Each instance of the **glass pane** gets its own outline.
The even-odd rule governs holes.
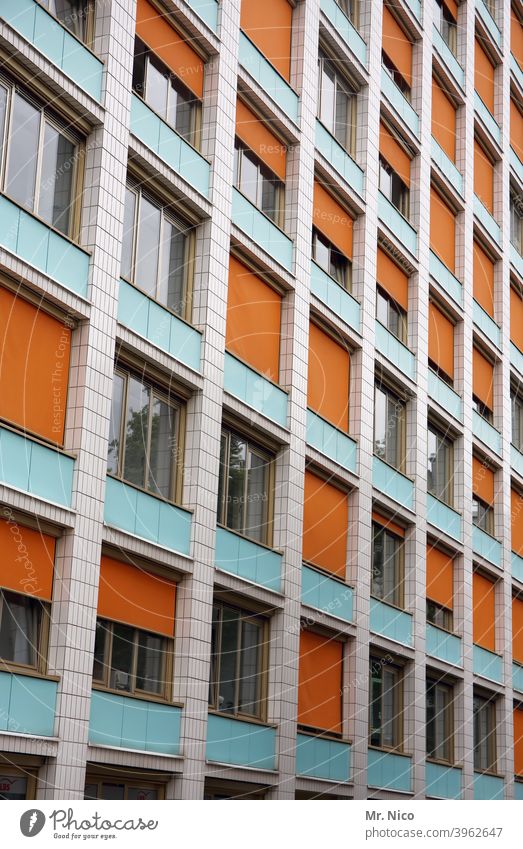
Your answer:
[[[81,40],[85,42],[86,36],[87,12],[87,0],[52,0],[53,10],[57,17],[62,23],[68,29]]]
[[[377,661],[371,661],[370,691],[370,745],[381,746],[382,742],[382,710],[381,701],[382,689],[381,664]]]
[[[223,608],[220,653],[220,674],[218,686],[218,710],[231,713],[237,710],[236,698],[237,662],[240,620],[237,611],[229,608]]]
[[[124,387],[124,378],[116,372],[113,377],[113,391],[108,448],[108,455],[107,472],[118,476],[119,470],[121,422]]]
[[[404,406],[400,401],[392,396],[387,396],[386,448],[386,454],[385,458],[388,463],[396,468],[400,467],[404,451],[403,441],[403,420]]]
[[[217,708],[216,680],[218,667],[219,647],[218,643],[220,622],[221,608],[217,607],[213,607],[212,618],[211,643],[211,660],[210,669],[209,692],[209,706]]]
[[[97,799],[98,789],[98,785],[94,783],[86,783],[84,790],[84,800],[90,800]]]
[[[443,687],[436,687],[436,738],[437,742],[436,751],[436,757],[443,760],[450,760],[449,718],[449,691]]]
[[[135,630],[128,626],[114,623],[113,626],[110,679],[109,685],[111,689],[130,692],[132,688],[132,671],[134,638]]]
[[[319,116],[321,120],[330,131],[334,133],[335,117],[335,75],[327,60],[320,58],[320,112]]]
[[[217,521],[220,523],[226,523],[226,515],[225,492],[228,467],[227,451],[228,441],[226,434],[222,434],[220,444],[220,454],[219,477],[218,489],[217,510]]]
[[[384,669],[383,674],[383,684],[384,688],[383,697],[383,732],[382,736],[383,744],[384,745],[393,747],[396,743],[396,735],[395,731],[397,719],[396,714],[396,674],[390,671]]]
[[[146,78],[146,86],[145,99],[148,105],[163,118],[167,120],[167,103],[169,84],[169,77],[160,63],[158,63],[149,55],[147,59]]]
[[[313,239],[313,257],[316,263],[322,267],[327,273],[330,273],[330,253],[329,246],[325,239],[319,233],[315,232]]]
[[[384,539],[385,535],[383,529],[375,526],[373,532],[373,540],[372,553],[373,563],[371,581],[371,594],[378,599],[382,599],[384,592],[384,562],[385,554]]]
[[[375,395],[374,426],[374,453],[385,460],[386,454],[387,415],[387,394],[376,386]]]
[[[137,37],[135,40],[133,68],[132,88],[139,94],[144,96],[145,84],[146,66],[147,48]]]
[[[176,81],[172,79],[170,91],[168,122],[176,129],[178,133],[188,141],[192,143],[192,115],[194,99],[190,93],[186,90]]]
[[[107,633],[108,624],[104,621],[97,621],[96,627],[94,655],[93,672],[93,679],[97,681],[104,681],[105,677],[105,673],[104,669],[105,665],[105,656]]]
[[[25,800],[27,797],[27,779],[19,776],[8,775],[0,777],[0,800]]]
[[[171,497],[171,475],[176,448],[175,432],[176,426],[176,411],[173,407],[157,398],[154,398],[152,410],[150,455],[148,481],[148,489],[167,498]]]
[[[104,782],[102,785],[102,789],[101,798],[105,800],[123,800],[125,797],[125,784],[107,783]]]
[[[336,93],[335,116],[335,130],[334,134],[336,138],[343,147],[348,148],[350,139],[349,129],[350,99],[348,95],[338,83]]]
[[[161,694],[164,690],[164,676],[165,640],[158,636],[142,632],[138,632],[138,650],[136,680],[136,688],[140,690],[157,694]]]
[[[387,166],[380,160],[379,171],[379,188],[382,193],[390,200],[392,195],[392,176]]]
[[[257,162],[248,151],[242,150],[240,156],[240,190],[254,205],[258,206],[258,186],[260,178],[258,165]]]
[[[37,666],[38,646],[38,607],[39,603],[32,599],[10,593],[5,592],[1,594],[0,647],[0,658],[5,661],[32,666]]]
[[[139,209],[138,235],[134,277],[136,284],[152,298],[156,298],[157,292],[158,259],[160,243],[161,210],[142,196]]]
[[[128,787],[127,798],[129,800],[156,800],[159,798],[157,789],[153,787],[136,787],[132,786]]]
[[[436,745],[435,708],[434,687],[432,686],[428,686],[426,694],[426,752],[428,756],[435,757]]]
[[[261,179],[262,190],[261,209],[272,221],[277,222],[278,220],[278,188],[276,182],[264,176]]]
[[[377,291],[376,300],[376,317],[378,321],[386,327],[388,327],[388,301],[380,291]]]
[[[44,141],[39,189],[39,204],[38,211],[41,217],[48,223],[53,225],[64,234],[68,234],[71,214],[72,186],[76,149],[75,145],[61,134],[51,124],[45,123]]]
[[[262,635],[262,627],[254,622],[244,620],[242,624],[242,642],[240,656],[239,708],[241,712],[255,716],[259,716],[260,710],[261,641]]]
[[[445,502],[450,503],[449,481],[450,463],[450,447],[446,440],[429,429],[428,436],[428,460],[427,483],[428,491],[436,497]]]
[[[243,532],[245,511],[245,484],[247,448],[246,443],[231,433],[228,463],[227,523],[229,528]]]
[[[34,211],[35,195],[35,182],[37,163],[40,123],[41,116],[39,111],[17,93],[14,97],[12,114],[6,186],[7,193],[21,205]]]
[[[348,263],[346,258],[334,248],[331,246],[330,255],[330,265],[329,274],[341,285],[346,287],[347,281],[347,273]]]
[[[7,106],[7,100],[8,94],[7,89],[0,85],[0,161],[2,161],[3,148],[4,144],[5,128],[5,122]]]
[[[250,465],[247,482],[247,496],[245,534],[259,541],[265,541],[267,533],[267,522],[268,488],[267,484],[268,474],[268,464],[266,459],[250,451]]]
[[[126,187],[123,232],[122,249],[121,272],[122,277],[132,280],[132,272],[132,261],[134,234],[135,218],[137,197],[134,191]]]
[[[125,441],[125,451],[123,477],[128,481],[142,487],[145,485],[145,473],[148,427],[149,405],[150,392],[148,387],[133,377],[128,377],[128,387],[125,426],[126,430]]]
[[[163,227],[163,236],[161,266],[158,300],[179,315],[183,315],[185,311],[185,248],[186,238],[184,233],[173,223],[164,218]]]
[[[389,533],[385,532],[384,536],[385,540],[384,580],[384,591],[383,600],[395,605],[399,605],[401,600],[401,592],[399,571],[398,566],[399,548],[398,543],[395,537]]]

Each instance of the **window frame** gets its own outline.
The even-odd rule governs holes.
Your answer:
[[[129,800],[128,793],[130,788],[149,789],[147,788],[155,789],[157,793],[157,800],[165,800],[165,795],[166,787],[165,783],[152,781],[146,776],[143,781],[138,778],[129,780],[124,778],[120,775],[116,776],[110,775],[100,775],[87,772],[85,778],[84,795],[84,799],[90,800],[94,799],[101,800],[105,799],[101,793],[102,784],[124,784],[124,800]],[[87,786],[97,785],[97,793],[96,797],[86,795]]]
[[[378,186],[379,190],[406,221],[410,223],[410,189],[393,168],[381,154],[379,154],[379,179]],[[390,191],[383,186],[382,179],[382,174],[386,174],[390,179]],[[396,190],[400,192],[400,205],[398,206],[394,200],[395,189],[394,184],[396,181]]]
[[[431,599],[427,598],[426,601],[426,619],[428,623],[436,627],[449,633],[453,633],[453,611],[449,608],[447,608]],[[440,613],[443,618],[443,623],[434,620],[437,618],[429,612],[430,605],[434,608],[436,613]]]
[[[498,760],[497,753],[497,706],[495,698],[490,698],[478,693],[474,693],[473,698],[473,713],[472,717],[473,731],[473,763],[475,772],[486,774],[498,774],[496,769]],[[489,762],[487,767],[478,764],[476,758],[477,753],[481,756],[480,745],[476,740],[476,715],[480,712],[475,709],[476,702],[482,701],[481,711],[487,711],[487,724],[488,728],[486,742],[487,740],[487,758]]]
[[[382,48],[381,55],[381,66],[407,101],[409,103],[411,103],[412,97],[412,89],[396,66],[385,51]]]
[[[375,456],[397,471],[403,474],[405,473],[405,468],[407,449],[407,442],[406,438],[407,430],[407,406],[405,401],[384,383],[376,381],[374,385],[374,421],[373,444],[373,452]],[[399,456],[399,462],[398,466],[392,465],[385,457],[378,454],[376,450],[376,391],[380,391],[387,396],[387,409],[390,402],[394,402],[401,410],[401,415],[398,419],[397,434],[397,441],[396,450]],[[388,430],[386,426],[385,456],[387,454],[388,436]],[[387,411],[386,423],[389,418]]]
[[[523,452],[523,397],[512,388],[511,391],[511,443],[515,448],[521,452]],[[515,439],[515,418],[519,419],[518,428],[518,435]]]
[[[0,760],[0,777],[4,777],[13,780],[26,780],[25,800],[31,800],[36,798],[36,792],[38,771],[38,767],[26,765],[20,761],[17,766],[16,755],[11,754],[8,761]],[[2,797],[2,791],[0,791],[0,800]],[[16,801],[9,798],[6,801]]]
[[[403,345],[407,347],[408,335],[408,314],[389,293],[377,283],[376,316],[376,320],[383,326]],[[378,314],[378,298],[380,298],[386,303],[387,313],[387,323],[385,324],[382,322]],[[391,312],[397,316],[400,333],[396,333],[391,327],[390,322],[390,316]]]
[[[440,0],[434,0],[434,24],[444,42],[455,58],[457,58],[457,22],[453,19],[444,3]],[[439,12],[436,15],[436,6]]]
[[[318,228],[313,226],[312,231],[312,259],[329,277],[343,289],[350,293],[352,288],[352,261],[342,253]],[[343,281],[339,280],[330,272],[333,265],[332,256],[334,253],[344,260],[344,267],[342,270]],[[323,245],[328,252],[329,258],[329,270],[326,269],[316,257],[317,251],[317,241],[323,242]]]
[[[390,530],[376,522],[372,522],[372,548],[371,597],[379,601],[397,608],[401,610],[405,610],[405,548],[404,539],[390,531]],[[377,533],[383,533],[385,538],[389,537],[394,541],[396,548],[395,548],[393,569],[394,571],[394,600],[390,600],[384,595],[383,597],[376,594],[375,589],[375,572],[374,565],[375,537]],[[383,550],[384,559],[381,568],[384,575],[387,565],[387,559],[384,545]]]
[[[519,210],[517,196],[514,191],[510,190],[509,218],[509,224],[510,242],[521,256],[523,253],[523,215]],[[515,231],[517,228],[517,233],[515,236]]]
[[[317,118],[349,155],[353,159],[355,159],[357,127],[357,91],[347,78],[340,72],[334,59],[320,46],[318,52],[318,86],[317,109]],[[342,142],[336,134],[336,119],[333,126],[329,126],[322,115],[323,109],[323,103],[322,92],[324,91],[323,80],[326,64],[334,76],[334,114],[336,110],[336,104],[339,89],[347,99],[347,108],[348,116],[345,138]]]
[[[5,601],[5,593],[18,598],[27,599],[34,602],[35,606],[39,606],[36,629],[37,633],[37,644],[35,648],[36,661],[35,665],[15,662],[0,657],[0,663],[3,670],[15,673],[25,673],[31,675],[46,676],[48,666],[47,661],[51,615],[51,604],[35,596],[17,592],[0,586],[0,624],[1,624],[3,608]]]
[[[433,720],[434,726],[434,739],[435,743],[434,748],[436,750],[446,745],[448,746],[448,758],[438,756],[429,752],[428,739],[428,732],[426,735],[426,758],[432,762],[450,765],[455,764],[455,727],[454,704],[454,689],[453,685],[429,676],[426,682],[426,726],[427,730],[429,726],[428,709],[428,693],[429,689],[433,689],[435,693],[439,690],[445,691],[448,697],[448,702],[445,706],[444,723],[445,721],[445,737],[444,741],[438,741],[437,726],[436,700],[434,696],[434,707],[435,715]]]
[[[54,0],[39,0],[47,12],[53,17],[75,38],[82,44],[91,50],[94,36],[95,12],[94,4],[84,0],[84,8],[80,14],[73,12],[74,16],[84,18],[85,22],[85,30],[83,38],[79,36],[62,21],[51,7],[54,3]]]
[[[473,492],[472,499],[473,508],[474,508],[474,502],[477,503],[483,512],[480,517],[487,517],[487,521],[486,523],[488,527],[483,527],[483,525],[474,521],[474,509],[473,509],[472,520],[473,525],[493,537],[495,534],[495,516],[494,507],[486,502],[474,493]]]
[[[402,667],[394,663],[387,662],[385,658],[370,654],[369,663],[369,706],[368,715],[369,719],[368,738],[370,747],[376,749],[389,752],[404,753],[404,672]],[[384,709],[384,701],[385,691],[383,685],[383,669],[393,672],[395,679],[393,694],[393,709],[394,713],[392,725],[395,741],[392,746],[383,743]],[[380,730],[381,742],[377,744],[371,740],[374,732],[372,724],[372,711],[374,703],[372,695],[373,667],[374,663],[381,673],[381,692],[380,696],[381,726]]]
[[[446,448],[447,454],[445,462],[445,473],[446,477],[443,496],[430,489],[428,484],[429,468],[429,455],[427,455],[427,491],[435,498],[453,509],[454,503],[454,442],[429,421],[427,430],[429,434],[435,436],[437,441],[436,456],[439,454],[439,447],[442,443]]]
[[[235,136],[234,151],[234,169],[233,182],[234,188],[238,191],[262,214],[283,232],[285,208],[285,184],[260,158],[256,153],[237,136]],[[247,152],[257,172],[256,202],[252,201],[244,192],[242,188],[243,167],[243,158]],[[263,198],[263,180],[273,183],[275,191],[275,217],[274,219],[262,208]]]

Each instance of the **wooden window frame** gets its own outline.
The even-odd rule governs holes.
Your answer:
[[[495,532],[495,522],[494,507],[486,502],[473,492],[472,502],[477,502],[483,511],[483,515],[487,516],[488,529],[483,528],[481,525],[475,523],[473,518],[473,524],[491,536],[494,536]]]
[[[442,758],[432,755],[428,751],[428,738],[426,755],[428,761],[452,766],[455,762],[455,725],[454,706],[455,694],[453,685],[429,676],[426,682],[426,686],[427,696],[429,688],[436,690],[440,689],[446,691],[449,697],[449,701],[445,709],[444,721],[445,723],[445,740],[448,744],[449,750],[449,755],[448,759]],[[439,744],[435,733],[435,748],[438,748]],[[428,719],[425,724],[428,726]]]
[[[285,185],[281,179],[264,163],[256,153],[236,136],[234,149],[235,153],[234,186],[247,200],[255,206],[257,210],[276,226],[283,231],[285,207]],[[257,181],[257,192],[256,203],[253,203],[247,196],[243,194],[241,187],[243,170],[243,156],[246,151],[255,162],[258,176]],[[276,220],[274,220],[262,209],[263,183],[263,179],[268,180],[274,183],[275,191],[275,204]]]
[[[334,59],[320,46],[318,53],[318,96],[317,100],[318,110],[318,120],[323,121],[321,117],[322,107],[323,76],[326,62],[334,75],[335,100],[339,88],[348,99],[348,114],[347,131],[344,144],[338,140],[335,134],[335,127],[330,127],[325,124],[324,125],[329,132],[354,160],[356,149],[357,119],[357,91],[347,78],[347,77],[340,72]]]
[[[0,658],[2,670],[7,672],[27,674],[39,677],[43,676],[47,677],[47,661],[51,615],[51,603],[40,599],[37,597],[17,592],[7,588],[0,587],[0,623],[2,616],[2,612],[4,601],[4,593],[22,598],[31,599],[35,604],[41,606],[38,612],[37,635],[37,645],[35,649],[36,661],[34,665],[19,663]]]
[[[512,443],[520,452],[523,451],[523,398],[513,387],[511,390],[511,439]],[[514,422],[516,415],[519,419],[519,438],[514,442]]]
[[[405,599],[405,547],[404,540],[389,529],[376,522],[372,522],[372,553],[371,596],[379,601],[404,611]],[[374,539],[376,531],[384,534],[384,535],[393,539],[396,547],[395,552],[393,570],[394,568],[395,598],[393,602],[378,596],[372,591],[374,566]],[[385,568],[384,562],[381,569]]]
[[[377,283],[377,292],[382,299],[387,302],[387,324],[384,325],[388,331],[404,345],[407,346],[408,334],[408,318],[407,313],[389,293],[381,286]],[[392,330],[390,324],[390,312],[394,312],[398,317],[400,332],[399,336]],[[376,318],[380,324],[384,324],[380,320],[376,313]]]
[[[380,751],[393,752],[400,754],[404,753],[404,678],[403,669],[397,664],[386,662],[386,659],[371,655],[369,663],[369,746]],[[382,726],[384,713],[383,706],[384,693],[383,684],[383,669],[392,670],[395,676],[395,681],[393,694],[394,704],[394,719],[393,723],[394,735],[396,741],[393,746],[388,746],[381,741],[379,745],[371,742],[372,736],[371,716],[373,702],[370,697],[372,693],[373,664],[378,665],[381,673],[381,704]],[[383,726],[380,730],[381,739],[383,736]]]
[[[446,473],[445,489],[447,493],[448,499],[446,500],[431,492],[429,493],[438,500],[452,508],[454,504],[454,441],[444,434],[435,426],[430,421],[428,424],[428,432],[432,433],[440,443],[444,443],[448,453],[445,465],[445,475]],[[427,459],[427,476],[428,474],[428,457]],[[428,486],[427,491],[429,492]]]
[[[410,223],[410,189],[404,182],[399,175],[381,154],[379,156],[379,189],[381,192],[406,221]],[[383,171],[391,178],[391,189],[390,194],[384,191],[382,184],[381,175]],[[394,194],[392,183],[393,179],[397,181],[400,194],[400,206],[397,206],[392,199]]]
[[[329,240],[317,227],[313,226],[312,233],[312,258],[320,268],[328,274],[331,279],[345,290],[350,292],[352,288],[352,261]],[[343,270],[343,283],[332,276],[332,274],[320,264],[316,258],[316,244],[319,238],[322,240],[329,253],[329,270],[332,262],[332,253],[334,252],[342,258],[345,262],[345,266]]]
[[[426,615],[427,622],[440,629],[448,632],[449,633],[453,633],[453,611],[450,609],[436,602],[431,599],[427,598],[426,603],[427,610]],[[444,619],[444,624],[441,624],[434,621],[429,614],[429,606],[433,606],[435,610],[443,615]]]
[[[391,467],[403,474],[405,470],[406,455],[407,451],[406,440],[407,416],[406,402],[385,383],[377,381],[375,383],[375,393],[377,389],[387,395],[387,405],[391,399],[395,402],[397,410],[401,408],[401,414],[398,418],[397,432],[399,463],[397,467],[393,466],[384,458],[380,457],[381,460]],[[375,446],[376,438],[375,421],[374,422],[374,433],[373,437],[374,451],[376,455]],[[374,408],[376,411],[376,404]]]
[[[487,767],[480,766],[476,766],[476,742],[473,738],[474,772],[497,775],[497,708],[496,699],[487,697],[482,694],[475,693],[473,697],[473,701],[482,700],[482,710],[487,710],[488,732],[488,759],[489,763]],[[473,709],[473,737],[474,737],[475,712]]]

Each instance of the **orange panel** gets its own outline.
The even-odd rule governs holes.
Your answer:
[[[452,380],[454,376],[454,326],[450,320],[441,312],[433,302],[429,302],[429,359],[434,363]]]
[[[314,189],[313,224],[347,257],[352,260],[353,248],[353,220],[348,213],[325,189],[322,185],[315,180]]]
[[[478,243],[474,240],[473,245],[473,286],[474,298],[492,318],[494,315],[494,263]]]
[[[474,144],[474,191],[491,214],[493,213],[494,193],[494,166],[479,143],[475,139]]]
[[[392,135],[384,124],[380,122],[380,140],[379,147],[380,153],[391,167],[409,188],[410,185],[410,172],[411,160],[401,146]]]
[[[456,216],[436,190],[431,186],[430,207],[430,247],[439,257],[451,272],[455,272]]]
[[[34,596],[50,602],[52,596],[53,575],[55,551],[55,539],[38,531],[19,525],[15,520],[4,519],[0,521],[0,549],[2,553],[0,569],[0,586],[18,593]]]
[[[515,707],[513,716],[514,728],[514,773],[517,775],[523,775],[523,709]]]
[[[512,286],[510,292],[510,337],[512,342],[523,352],[523,299]]]
[[[242,0],[240,24],[241,28],[264,55],[288,82],[290,78],[290,64],[292,21],[292,6],[285,0]]]
[[[286,145],[272,134],[266,126],[241,100],[237,99],[236,116],[236,134],[267,166],[272,171],[284,182],[286,177]]]
[[[308,406],[328,421],[346,432],[348,428],[348,408],[350,365],[350,355],[348,350],[336,342],[316,325],[310,322],[309,343],[308,388]]]
[[[63,439],[69,371],[71,332],[63,323],[8,290],[0,288],[0,413],[1,417],[23,428],[57,444],[62,444]]]
[[[454,20],[454,22],[457,22],[458,12],[458,8],[457,3],[453,0],[443,0],[443,2],[448,11]]]
[[[279,382],[280,339],[281,323],[281,296],[269,285],[233,256],[231,255],[229,269],[228,300],[226,334],[226,348],[257,370],[268,376],[272,381]]]
[[[512,601],[512,647],[513,659],[523,664],[523,600],[513,596]]]
[[[523,116],[512,98],[510,100],[510,143],[520,160],[523,161]]]
[[[511,490],[511,550],[523,557],[523,496],[514,490]]]
[[[495,651],[495,585],[489,580],[478,573],[474,573],[473,578],[473,642],[478,645],[488,650]]]
[[[303,534],[303,559],[345,579],[347,554],[348,512],[348,495],[307,470],[305,476]]]
[[[343,643],[304,629],[301,634],[300,645],[298,704],[298,724],[312,728],[340,733],[342,729],[342,699],[341,695],[343,686]]]
[[[167,15],[163,16],[148,0],[138,0],[137,9],[136,32],[139,38],[174,72],[195,95],[201,99],[203,95],[203,86],[204,64],[200,56],[170,23]]]
[[[128,624],[141,629],[158,633],[170,637],[174,636],[176,585],[172,582],[147,572],[139,567],[110,558],[102,555],[98,601],[98,615],[103,618]]]
[[[450,159],[455,163],[456,151],[456,109],[453,103],[446,94],[434,77],[432,83],[432,135]]]
[[[388,8],[389,7],[383,6],[383,27],[382,46],[384,52],[404,78],[409,87],[412,86],[412,43]]]
[[[472,459],[472,473],[473,479],[472,483],[473,493],[485,502],[491,506],[494,502],[494,472],[478,459],[474,456]]]
[[[406,537],[405,536],[405,529],[400,526],[392,521],[381,515],[374,510],[372,513],[372,521],[380,525],[392,533],[402,538]]]
[[[511,51],[521,68],[523,68],[523,28],[518,18],[512,9],[511,12]]]
[[[493,365],[475,348],[473,348],[473,392],[476,397],[487,406],[489,410],[493,411]]]
[[[385,251],[378,247],[377,256],[377,282],[406,312],[408,308],[408,277],[406,273],[400,269]]]
[[[427,546],[426,575],[426,590],[427,598],[449,609],[453,609],[453,559],[443,552],[433,547]]]
[[[482,47],[477,39],[475,41],[475,89],[481,98],[484,104],[491,113],[494,114],[494,67],[490,59]]]

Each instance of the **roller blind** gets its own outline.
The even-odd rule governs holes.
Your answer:
[[[447,9],[450,14],[454,20],[454,22],[457,22],[458,12],[458,8],[457,3],[452,0],[443,0],[443,4]]]
[[[383,21],[382,44],[383,50],[389,59],[394,65],[405,80],[410,88],[412,85],[412,43],[388,8],[389,7],[383,6]]]
[[[252,150],[268,168],[272,171],[284,182],[286,177],[286,147],[247,106],[241,100],[237,99],[236,116],[236,134],[244,144]]]
[[[477,39],[475,41],[475,89],[481,98],[484,104],[491,113],[494,114],[494,66]]]
[[[514,734],[514,773],[519,776],[523,775],[523,709],[519,707],[515,707],[513,716]]]
[[[491,651],[495,651],[495,586],[490,580],[476,572],[473,574],[473,640],[475,644]]]
[[[171,638],[174,634],[176,585],[172,582],[147,572],[136,566],[102,555],[101,564],[98,603],[98,615],[103,618],[124,623],[145,630],[161,634]]]
[[[474,192],[491,214],[493,213],[494,193],[494,165],[485,152],[479,143],[475,139],[474,144]]]
[[[453,212],[440,195],[433,187],[431,187],[430,204],[430,247],[439,257],[451,272],[455,272],[456,218]]]
[[[523,496],[514,490],[511,490],[511,545],[512,551],[516,552],[518,555],[523,556]]]
[[[493,409],[493,388],[494,366],[475,348],[473,348],[473,393],[491,412]]]
[[[390,257],[384,250],[378,247],[377,256],[377,282],[406,312],[408,308],[408,277]]]
[[[393,521],[382,515],[376,511],[372,511],[372,521],[377,524],[378,524],[391,533],[399,537],[404,538],[405,536],[405,529]]]
[[[249,37],[265,57],[288,82],[290,78],[290,68],[292,17],[293,10],[291,4],[285,0],[242,0],[240,23],[241,28]]]
[[[513,10],[511,10],[511,51],[521,68],[523,68],[523,29],[517,16]]]
[[[443,90],[435,78],[432,79],[432,135],[450,159],[455,163],[456,153],[456,109],[453,103]]]
[[[311,322],[309,336],[308,391],[308,406],[332,424],[342,430],[346,431],[348,427],[348,407],[350,364],[350,356],[348,350],[338,343],[316,325]]]
[[[518,662],[523,664],[523,600],[513,596],[512,603],[512,645],[513,659]]]
[[[300,645],[298,700],[298,724],[309,727],[338,733],[342,731],[341,696],[343,685],[343,643],[315,633],[305,630],[301,632]]]
[[[454,326],[450,320],[443,314],[433,302],[429,302],[429,359],[452,380],[454,376]]]
[[[523,161],[523,116],[520,110],[512,98],[510,100],[510,144],[520,160]]]
[[[515,289],[511,286],[510,293],[510,337],[512,342],[523,352],[523,300]]]
[[[324,234],[347,258],[352,259],[353,247],[353,220],[348,213],[319,182],[314,180],[313,220],[314,226]]]
[[[0,562],[0,586],[14,592],[33,596],[49,602],[52,598],[53,576],[55,552],[55,539],[36,530],[5,520],[0,520],[0,548],[2,555]]]
[[[305,474],[303,532],[303,559],[324,569],[344,579],[346,572],[348,524],[348,495],[311,472],[307,470]]]
[[[393,136],[386,126],[380,121],[380,153],[387,162],[403,181],[408,186],[410,186],[410,171],[411,161],[403,148]]]
[[[474,240],[473,247],[473,288],[474,298],[488,314],[492,317],[494,316],[494,263],[478,243]]]
[[[445,553],[434,547],[427,546],[426,579],[426,591],[428,599],[449,609],[453,609],[453,559]]]
[[[478,459],[473,456],[473,492],[487,504],[492,505],[494,501],[494,472]]]

